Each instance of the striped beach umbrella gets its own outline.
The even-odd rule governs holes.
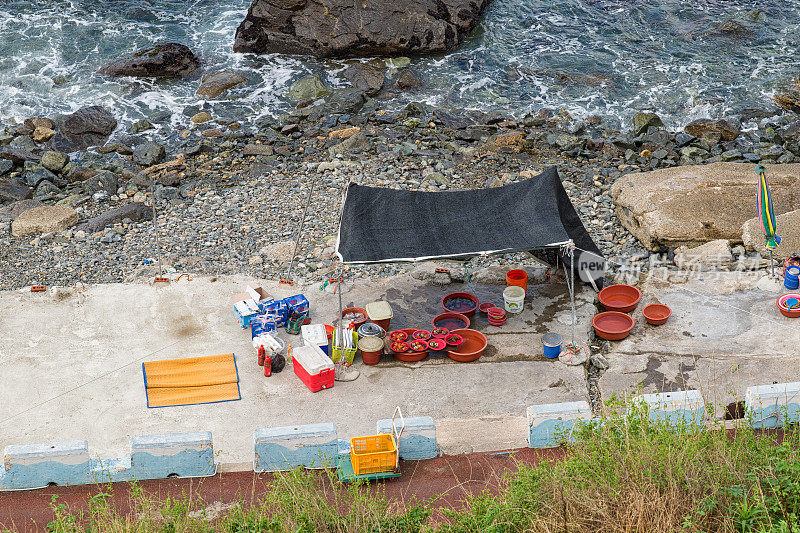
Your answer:
[[[762,232],[765,238],[765,248],[771,252],[781,243],[781,238],[776,233],[776,219],[774,211],[770,192],[766,176],[766,168],[761,163],[755,168],[759,176],[757,196],[757,202],[758,216],[761,224]]]

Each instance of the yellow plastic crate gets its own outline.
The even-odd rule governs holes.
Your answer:
[[[357,475],[391,471],[396,468],[398,451],[394,437],[390,434],[379,434],[379,435],[356,437],[350,439],[351,460],[354,472]]]

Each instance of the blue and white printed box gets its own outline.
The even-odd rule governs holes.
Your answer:
[[[234,313],[241,327],[246,328],[250,326],[251,322],[260,312],[260,307],[253,299],[239,301],[234,303]]]
[[[746,413],[750,418],[752,428],[772,428],[783,427],[788,424],[800,422],[800,382],[754,386],[748,387],[745,396]]]
[[[259,472],[290,470],[298,466],[315,469],[333,467],[339,454],[338,435],[337,426],[333,423],[316,423],[314,424],[256,429],[254,433],[254,470]]]
[[[398,443],[398,447],[400,459],[407,460],[418,460],[434,458],[438,456],[438,447],[436,437],[436,426],[434,421],[431,417],[422,416],[405,418],[405,425]],[[392,419],[383,419],[377,421],[376,428],[378,434],[392,434]],[[401,425],[399,419],[394,419],[395,433],[399,432]]]
[[[655,421],[664,421],[672,425],[686,425],[702,427],[705,413],[705,403],[699,390],[687,390],[685,391],[678,391],[648,394],[637,397],[631,401],[635,405],[646,406],[649,418]]]
[[[544,448],[557,447],[563,439],[570,440],[577,421],[588,421],[592,416],[591,409],[587,401],[578,401],[530,406],[527,410],[527,420],[529,431],[529,446],[533,448]]]

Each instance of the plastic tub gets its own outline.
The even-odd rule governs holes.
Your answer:
[[[346,320],[351,319],[356,329],[367,322],[368,318],[367,311],[362,308],[353,307],[349,307],[342,310],[342,318]],[[356,315],[362,315],[359,317]]]
[[[641,299],[641,292],[635,287],[623,284],[617,284],[608,286],[601,290],[598,296],[599,301],[607,311],[616,311],[625,313],[633,311],[636,307]]]
[[[479,307],[479,311],[484,315],[488,313],[488,310],[493,308],[496,306],[492,303],[488,302],[483,302],[485,303],[481,303]]]
[[[384,348],[384,343],[382,339],[376,336],[370,336],[368,337],[364,337],[359,340],[359,348],[361,351],[363,363],[367,365],[374,365],[378,363]]]
[[[432,321],[433,328],[444,328],[450,331],[457,329],[468,328],[470,325],[470,320],[467,316],[457,313],[451,312],[448,312],[437,315]]]
[[[392,308],[388,302],[384,301],[375,301],[366,305],[365,310],[370,321],[376,324],[385,330],[388,330],[393,314]]]
[[[447,350],[447,355],[452,359],[459,362],[471,362],[477,360],[484,352],[488,344],[487,338],[483,333],[470,329],[460,329],[452,332],[460,336],[465,340],[458,346]]]
[[[525,290],[518,286],[515,285],[507,287],[503,292],[503,296],[506,310],[509,313],[519,313],[523,310],[524,306]]]
[[[469,317],[473,316],[479,305],[479,299],[474,295],[467,292],[454,292],[443,297],[441,301],[441,305],[444,311],[456,313]]]
[[[797,290],[800,285],[800,269],[796,266],[790,266],[785,269],[785,274],[784,285],[787,289],[792,290]]]
[[[642,313],[647,322],[652,325],[661,325],[665,323],[671,315],[671,310],[667,305],[654,303],[648,305],[643,308]]]
[[[597,335],[602,338],[608,340],[621,340],[628,336],[634,325],[634,319],[625,313],[617,311],[607,311],[598,314],[593,317],[591,323]]]
[[[522,288],[527,293],[527,286],[528,276],[526,271],[521,269],[515,269],[509,271],[506,276],[507,286],[517,286]]]
[[[796,318],[800,317],[800,306],[795,306],[790,310],[787,304],[787,300],[794,298],[800,302],[800,293],[787,293],[777,298],[776,303],[781,313],[785,316],[791,318]]]
[[[553,359],[558,358],[562,349],[563,340],[562,336],[556,333],[550,332],[542,336],[543,352],[546,358]]]

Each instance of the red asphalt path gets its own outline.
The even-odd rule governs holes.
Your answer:
[[[402,477],[370,486],[372,491],[380,490],[387,499],[401,504],[428,503],[436,507],[458,508],[468,495],[497,490],[504,473],[516,471],[519,464],[535,464],[544,458],[557,459],[564,456],[564,448],[540,450],[524,448],[507,452],[479,453],[444,457],[420,461],[401,462]],[[69,513],[87,510],[89,497],[107,490],[107,485],[80,485],[67,487],[51,487],[28,491],[0,492],[0,531],[44,531],[46,526],[55,516],[51,508],[52,496],[57,495],[59,504],[65,504]],[[247,505],[261,499],[274,475],[249,472],[220,473],[210,478],[151,480],[138,483],[149,496],[162,499],[169,496],[199,500],[206,506],[215,502],[230,503],[241,501]],[[113,486],[114,505],[122,513],[130,512],[129,484],[118,483]]]

